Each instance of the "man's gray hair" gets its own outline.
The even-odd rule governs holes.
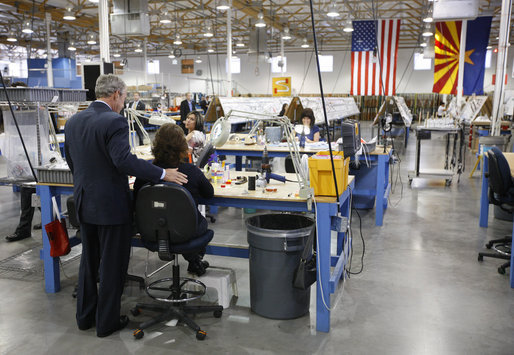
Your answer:
[[[96,82],[95,90],[95,94],[97,98],[105,98],[109,97],[117,91],[121,93],[125,92],[126,88],[126,85],[122,79],[115,75],[111,74],[105,75],[100,75]]]

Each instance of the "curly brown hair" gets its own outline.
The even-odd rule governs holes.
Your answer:
[[[189,149],[185,137],[183,130],[177,125],[170,123],[166,123],[160,127],[156,134],[153,142],[152,151],[154,158],[154,164],[163,168],[173,168],[178,166],[181,161],[188,156]]]

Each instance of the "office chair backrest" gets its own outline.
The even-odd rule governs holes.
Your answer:
[[[497,194],[500,196],[504,196],[508,194],[509,189],[511,189],[514,185],[512,181],[511,173],[509,165],[506,159],[501,150],[496,147],[492,147],[488,152],[489,172],[489,185],[495,194]]]
[[[154,185],[147,184],[140,189],[137,195],[136,208],[135,207],[137,228],[144,242],[149,243],[158,243],[161,247],[161,240],[172,245],[185,243],[197,235],[197,209],[194,201],[188,190],[177,184],[167,182]]]
[[[215,149],[213,145],[209,142],[204,147],[201,151],[195,165],[199,168],[202,169],[207,163],[211,155],[214,153]]]

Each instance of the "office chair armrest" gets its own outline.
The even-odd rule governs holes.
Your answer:
[[[159,237],[158,242],[158,255],[161,260],[168,261],[172,261],[174,258],[173,253],[170,252],[169,242],[168,238],[163,238]]]

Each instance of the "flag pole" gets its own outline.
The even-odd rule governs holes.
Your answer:
[[[467,20],[462,20],[461,32],[460,37],[459,60],[458,73],[457,96],[457,114],[459,114],[462,106],[463,86],[464,71],[465,61],[466,46],[467,28]]]
[[[499,38],[497,58],[496,69],[496,77],[494,94],[493,99],[493,105],[491,129],[491,135],[496,136],[500,135],[501,120],[503,116],[503,103],[505,80],[505,73],[507,64],[508,48],[510,23],[511,19],[510,16],[512,9],[512,0],[503,0],[502,3],[500,23]]]

